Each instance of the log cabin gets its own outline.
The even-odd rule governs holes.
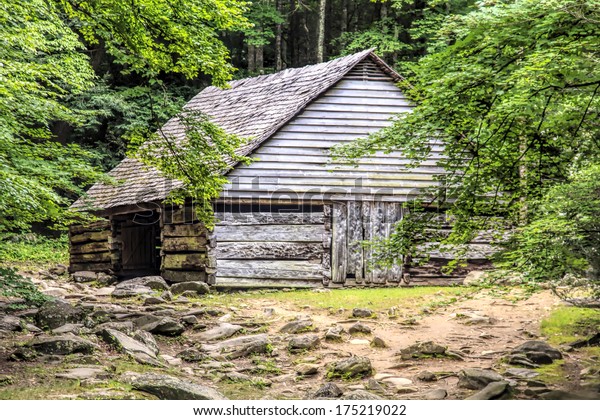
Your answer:
[[[228,182],[214,205],[217,224],[210,231],[195,219],[193,204],[176,208],[163,202],[172,190],[181,187],[181,182],[171,179],[131,158],[126,158],[108,174],[117,181],[109,184],[98,183],[72,205],[74,209],[92,212],[104,219],[93,224],[70,226],[70,271],[105,271],[123,278],[158,273],[170,282],[203,281],[218,287],[326,287],[459,284],[468,270],[486,263],[485,252],[486,242],[476,243],[467,268],[446,276],[440,269],[451,256],[434,254],[426,267],[396,266],[384,269],[372,267],[372,250],[365,242],[389,235],[395,223],[402,218],[405,204],[418,196],[423,189],[437,185],[436,175],[441,173],[442,145],[432,145],[429,157],[416,168],[406,166],[410,162],[399,153],[378,153],[350,166],[330,162],[329,152],[332,146],[350,142],[387,126],[394,115],[411,111],[412,106],[396,84],[402,77],[371,51],[367,50],[328,62],[231,82],[229,90],[208,86],[184,107],[204,113],[227,132],[250,139],[238,152],[256,159],[248,165],[233,165],[227,174]],[[174,117],[161,130],[173,136],[186,136]]]

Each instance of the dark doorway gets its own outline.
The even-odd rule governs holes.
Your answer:
[[[146,224],[140,224],[131,219],[121,220],[119,224],[121,260],[121,269],[118,276],[125,279],[142,276],[153,275],[158,275],[160,272],[160,231],[158,223]]]

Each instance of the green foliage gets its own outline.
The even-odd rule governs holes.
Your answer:
[[[17,235],[5,234],[0,236],[0,261],[5,263],[18,262],[57,263],[68,263],[68,239],[66,235],[54,239],[35,234],[25,234]]]
[[[167,176],[182,181],[182,186],[170,193],[166,201],[175,204],[182,204],[189,198],[194,199],[196,216],[209,228],[213,228],[214,220],[212,201],[220,195],[223,185],[229,181],[223,174],[236,162],[249,163],[250,159],[237,154],[236,151],[246,140],[228,133],[210,121],[209,117],[202,113],[185,109],[177,118],[185,133],[185,141],[179,141],[173,136],[160,130],[144,142],[142,138],[138,139],[137,146],[133,153],[141,161],[158,169]]]
[[[251,24],[243,30],[248,45],[261,46],[269,44],[275,37],[275,26],[285,21],[282,16],[275,7],[275,5],[268,0],[259,0],[251,3],[250,8],[246,15]]]
[[[117,63],[123,66],[126,72],[133,72],[141,74],[148,78],[156,77],[162,72],[180,73],[189,78],[195,77],[199,72],[212,76],[214,85],[224,86],[231,75],[233,68],[228,62],[229,52],[219,38],[220,31],[238,29],[247,27],[247,21],[243,14],[246,9],[246,2],[235,0],[181,0],[177,1],[163,0],[95,0],[86,2],[75,0],[58,0],[67,14],[77,25],[77,29],[89,45],[97,45],[102,44]]]
[[[566,182],[555,185],[540,199],[530,204],[530,222],[516,231],[508,245],[510,250],[502,255],[502,267],[516,270],[532,281],[545,282],[549,280],[554,281],[557,286],[568,285],[571,293],[574,285],[589,286],[596,299],[600,296],[600,164],[592,164],[573,172]]]
[[[34,306],[40,306],[50,298],[40,292],[35,284],[34,284],[28,279],[18,274],[15,269],[9,268],[4,268],[0,267],[0,295],[7,297],[14,297],[22,299],[25,301],[25,305]]]
[[[374,48],[377,55],[386,56],[407,52],[411,49],[410,45],[399,40],[396,30],[398,26],[393,19],[389,18],[374,22],[372,26],[366,30],[357,32],[345,32],[335,41],[340,43],[342,47],[340,55],[345,55],[366,49]]]
[[[568,307],[562,307],[553,311],[550,316],[542,320],[540,326],[541,333],[545,336],[547,336],[550,343],[558,345],[570,343],[579,339],[586,338],[596,333],[600,327],[600,313],[597,309]]]
[[[414,76],[400,86],[416,105],[414,112],[398,116],[392,126],[354,144],[337,150],[336,155],[351,159],[378,151],[402,151],[416,166],[428,156],[436,142],[443,142],[446,156],[440,164],[447,172],[440,180],[444,188],[427,190],[423,201],[429,205],[442,207],[453,217],[454,233],[441,244],[463,244],[482,230],[497,227],[500,216],[516,225],[524,225],[537,220],[531,205],[551,187],[569,180],[569,172],[587,161],[594,162],[598,159],[600,131],[597,121],[600,110],[600,75],[596,57],[600,39],[596,24],[600,18],[600,2],[596,0],[518,0],[510,2],[478,2],[478,9],[464,16],[456,15],[446,21],[438,34],[440,42],[435,53],[423,58],[414,69]],[[574,271],[580,271],[581,254],[570,256],[568,264]],[[396,254],[403,252],[410,246],[398,239]],[[413,231],[413,227],[400,225],[398,237],[406,230]],[[542,229],[540,220],[534,229]]]

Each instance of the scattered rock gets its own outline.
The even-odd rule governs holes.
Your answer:
[[[379,396],[364,390],[355,390],[341,397],[342,400],[383,400],[383,398]]]
[[[375,336],[372,341],[371,344],[372,347],[379,348],[387,348],[388,346],[386,342],[380,337],[379,336]]]
[[[239,332],[244,327],[237,325],[227,323],[223,323],[215,327],[198,334],[193,335],[193,338],[198,341],[204,342],[208,342],[228,338]]]
[[[331,363],[328,370],[331,376],[336,376],[344,378],[362,377],[370,375],[373,371],[371,362],[367,357],[353,356],[352,357]]]
[[[26,346],[39,353],[51,355],[66,355],[76,353],[90,354],[99,348],[93,343],[89,341],[71,334],[66,334],[59,336],[55,336],[37,337]]]
[[[130,372],[123,375],[123,380],[128,383],[135,389],[152,394],[162,400],[221,400],[226,399],[223,395],[213,388],[193,383],[188,380],[184,381],[178,378],[171,376],[152,373],[140,374]]]
[[[0,330],[7,331],[20,331],[22,330],[21,319],[17,317],[8,315],[5,315],[0,318]]]
[[[530,368],[536,368],[540,366],[526,357],[526,355],[522,354],[514,354],[507,356],[506,362],[508,363],[508,364],[527,367]]]
[[[164,335],[180,335],[186,328],[179,322],[172,318],[167,316],[163,317],[159,317],[154,315],[145,315],[134,320],[134,323],[138,328],[152,333]]]
[[[92,282],[97,280],[97,276],[95,272],[89,271],[77,271],[79,272],[74,272],[71,276],[72,280],[79,283]]]
[[[292,337],[288,344],[288,349],[292,352],[297,352],[305,350],[311,350],[315,348],[320,344],[320,338],[316,335],[304,335]]]
[[[195,348],[188,348],[177,354],[176,356],[181,359],[188,362],[197,362],[203,360],[207,357],[207,354]]]
[[[543,341],[533,340],[532,341],[528,341],[514,348],[511,353],[514,355],[523,355],[532,362],[538,364],[550,364],[555,360],[562,359],[562,353],[558,350],[552,347]]]
[[[195,281],[187,282],[176,283],[172,285],[170,290],[172,294],[178,295],[184,292],[189,291],[195,292],[195,294],[202,295],[207,294],[211,291],[209,285],[203,282]]]
[[[290,322],[283,326],[280,330],[281,333],[296,334],[305,332],[312,331],[314,327],[312,320],[308,319],[300,319],[302,320],[297,320]]]
[[[52,334],[58,335],[62,334],[71,333],[77,335],[79,334],[83,327],[83,324],[74,324],[68,323],[52,330]]]
[[[119,331],[127,334],[132,333],[134,329],[134,324],[130,321],[124,321],[120,322],[107,322],[97,325],[93,332],[98,335],[103,329],[111,329]]]
[[[412,384],[413,383],[410,379],[393,376],[391,377],[386,377],[381,381],[392,386],[399,388],[405,387]]]
[[[207,344],[202,347],[212,354],[218,357],[224,357],[228,359],[234,359],[247,356],[251,354],[263,354],[268,352],[270,344],[267,334],[260,334],[256,335],[238,337],[213,344]]]
[[[65,275],[67,272],[68,267],[62,264],[58,264],[55,266],[50,268],[49,271],[52,274],[59,276]]]
[[[511,389],[507,381],[500,381],[498,382],[491,382],[486,385],[483,389],[467,398],[465,400],[492,400],[505,399],[509,397]]]
[[[181,319],[182,322],[188,325],[195,325],[199,322],[197,317],[193,315],[189,315],[187,316],[183,316]]]
[[[37,326],[41,328],[54,329],[62,326],[68,323],[77,323],[82,321],[85,316],[85,312],[80,308],[76,308],[66,301],[59,299],[53,299],[55,300],[45,302],[40,308],[35,317]]]
[[[295,370],[298,375],[303,376],[309,376],[317,374],[319,370],[320,366],[321,365],[309,363],[301,363],[297,365],[296,364]]]
[[[144,301],[144,306],[148,306],[164,304],[167,302],[165,300],[159,297],[155,297],[151,296],[152,297],[147,297]]]
[[[133,297],[143,295],[151,294],[156,291],[168,290],[168,285],[161,276],[147,276],[145,277],[140,277],[118,283],[115,288],[112,294],[113,297]]]
[[[416,358],[429,357],[444,356],[446,353],[447,347],[436,343],[431,341],[426,341],[428,342],[423,342],[414,344],[401,350],[397,355],[400,355],[402,359],[407,360],[407,359]]]
[[[441,388],[437,388],[439,389],[434,389],[429,391],[424,394],[423,395],[423,399],[428,400],[441,400],[446,398],[448,394],[446,390]]]
[[[376,380],[374,378],[370,378],[367,383],[366,385],[366,389],[380,393],[385,393],[386,391],[384,387]]]
[[[469,389],[480,390],[486,387],[490,383],[503,381],[503,378],[499,374],[492,370],[487,369],[469,368],[459,372],[458,377],[459,377],[458,386]]]
[[[343,327],[338,325],[334,326],[333,326],[328,329],[325,335],[325,340],[335,342],[342,341],[342,337],[341,335],[345,332]]]
[[[141,342],[118,331],[110,329],[104,329],[99,334],[103,339],[104,341],[113,346],[118,350],[131,356],[140,363],[155,365],[160,365],[160,363],[157,359],[158,352]]]
[[[92,379],[101,376],[107,377],[107,375],[103,368],[95,367],[76,367],[78,368],[73,368],[61,373],[56,374],[57,378],[80,380]]]
[[[567,345],[570,347],[574,348],[578,348],[592,346],[596,346],[600,345],[600,332],[586,339],[583,339],[575,341]]]
[[[136,330],[132,336],[135,340],[143,344],[156,354],[160,353],[159,352],[159,348],[155,339],[153,335],[146,331],[140,330]]]
[[[168,365],[173,366],[181,366],[182,364],[182,359],[175,357],[167,355],[161,355],[162,359],[166,361]]]
[[[430,382],[437,381],[437,376],[435,373],[425,370],[426,371],[422,371],[417,375],[417,379],[424,382]]]
[[[343,395],[343,391],[339,387],[339,386],[334,383],[330,382],[325,384],[314,393],[312,397],[315,399],[320,398],[337,398]]]
[[[357,323],[351,326],[348,331],[351,334],[355,334],[359,333],[366,334],[370,334],[372,331],[370,327],[366,325],[359,322],[357,322]]]
[[[374,314],[372,310],[364,308],[354,308],[352,314],[353,317],[358,318],[369,318],[373,317]]]
[[[539,373],[535,371],[530,369],[511,368],[506,370],[505,375],[513,378],[524,379],[531,379],[536,377],[539,376]]]
[[[0,387],[9,385],[13,383],[14,382],[14,378],[12,376],[6,375],[1,375],[0,378]]]

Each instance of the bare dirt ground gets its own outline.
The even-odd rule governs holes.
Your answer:
[[[106,311],[111,322],[133,321],[147,314],[166,316],[185,327],[184,331],[171,336],[153,334],[159,349],[157,359],[163,365],[157,367],[137,362],[114,346],[106,344],[100,337],[97,326],[88,320],[75,334],[99,346],[90,354],[39,355],[31,360],[14,360],[14,352],[33,340],[58,334],[49,332],[16,331],[0,335],[0,398],[95,399],[155,398],[156,394],[145,392],[126,379],[129,372],[162,374],[214,388],[230,399],[297,399],[312,398],[324,384],[335,383],[343,393],[342,398],[363,389],[370,393],[359,395],[391,399],[464,399],[477,391],[458,386],[458,373],[468,368],[492,369],[510,383],[513,398],[538,398],[538,393],[526,391],[532,386],[541,386],[548,389],[579,390],[580,360],[586,355],[576,350],[563,353],[562,369],[566,377],[552,383],[532,384],[531,379],[542,383],[544,375],[534,370],[525,371],[529,378],[514,376],[504,358],[513,348],[529,340],[540,339],[540,322],[562,303],[546,290],[531,293],[519,288],[483,289],[475,288],[379,289],[222,293],[181,298],[149,304],[148,296],[120,299],[110,296],[113,287],[69,282],[66,278],[38,281],[42,289],[60,296],[76,307],[83,304],[89,309]],[[230,357],[207,350],[224,340],[265,334],[269,344],[241,357]],[[331,364],[352,356],[362,356],[369,359],[373,370],[369,373],[334,377],[331,373]],[[447,348],[446,355],[400,358],[400,350],[421,342],[433,342]],[[229,324],[238,325],[242,328],[231,336],[205,341],[200,340],[202,332]],[[290,351],[290,340],[305,336],[317,336],[320,341],[316,346],[301,351]],[[298,334],[281,333],[281,328],[297,319],[308,319],[313,323]],[[96,371],[82,378],[61,378],[65,373],[80,367],[90,367]],[[339,341],[326,340],[327,330],[340,325],[344,330]],[[186,361],[180,352],[194,348],[205,355],[198,360]],[[10,315],[19,316],[24,322],[35,318],[35,311],[12,311]],[[368,326],[371,332],[348,334],[349,329],[357,323]],[[359,318],[353,316],[353,308],[365,308],[373,311],[371,316]],[[186,324],[181,320],[194,312],[198,322]],[[314,371],[309,374],[298,374],[308,367]],[[375,342],[386,347],[374,347]]]

